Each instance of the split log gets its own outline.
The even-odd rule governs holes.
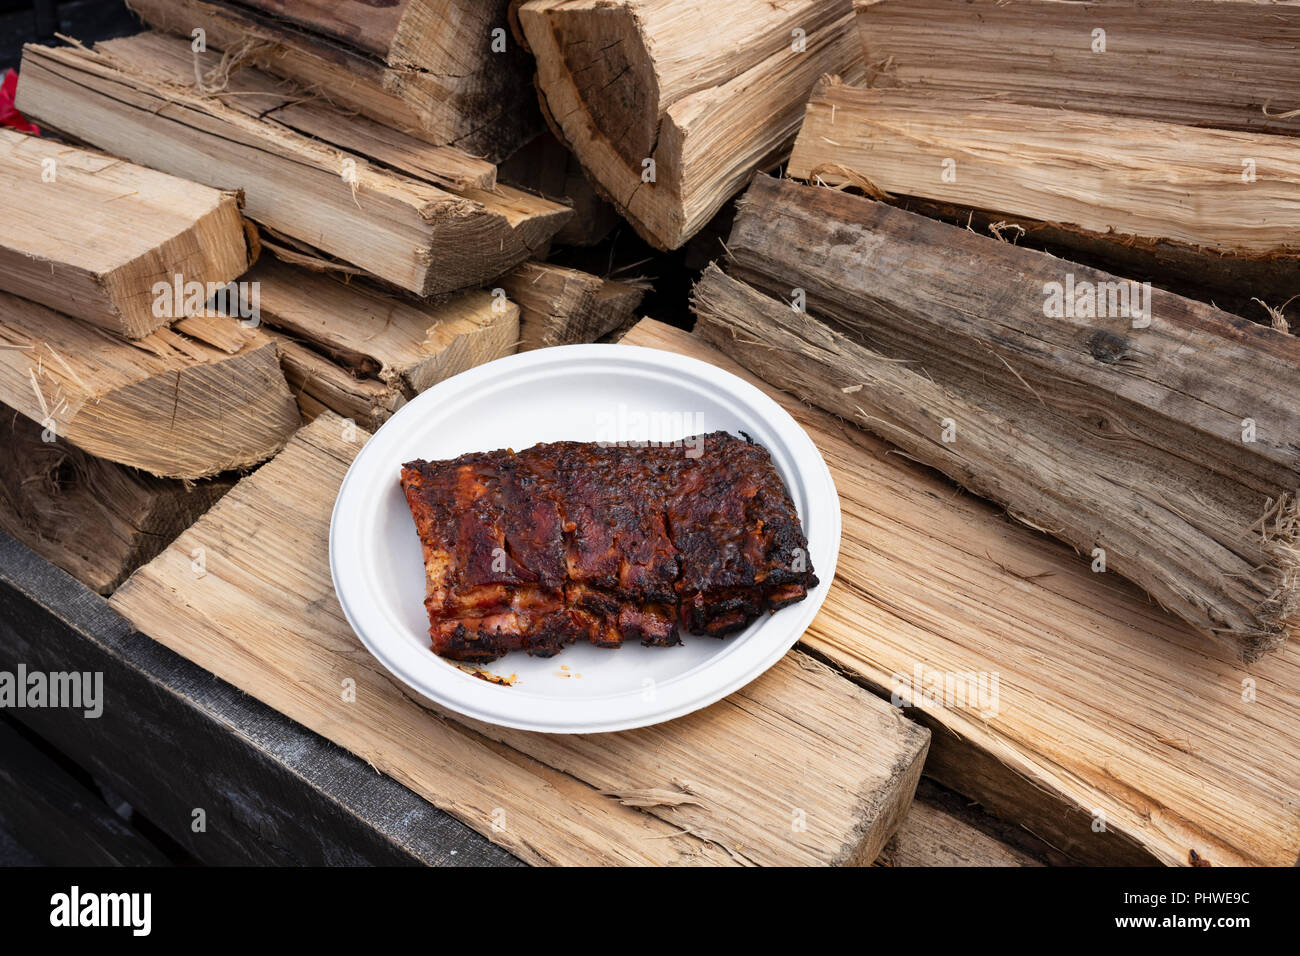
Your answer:
[[[238,277],[248,267],[251,255],[236,196],[93,152],[0,128],[0,288],[131,338],[139,338],[185,314],[156,308],[155,283],[196,282],[212,290]]]
[[[0,458],[0,529],[97,592],[108,595],[137,568],[150,560],[234,485],[233,480],[222,476],[196,483],[160,478],[87,454],[64,440],[43,441],[42,426],[0,405],[0,428],[7,451]]]
[[[503,181],[538,194],[549,200],[568,206],[573,210],[573,215],[553,238],[557,245],[592,246],[604,240],[619,222],[618,216],[612,206],[600,197],[575,157],[548,131],[534,139],[501,163],[498,174]]]
[[[1143,310],[1115,310],[1114,292],[1129,292],[1129,282],[842,192],[760,178],[747,194],[729,241],[733,279],[712,268],[695,291],[701,332],[767,378],[888,439],[913,456],[1138,583],[1167,608],[1251,661],[1278,647],[1300,621],[1300,445],[1300,341],[1204,305],[1156,290]],[[835,324],[835,330],[790,306],[790,295],[806,297],[807,309]],[[1059,315],[1051,302],[1062,285],[1075,307]],[[780,301],[761,294],[736,279],[749,281]]]
[[[532,0],[518,9],[519,19],[537,61],[538,82],[555,129],[607,197],[647,241],[662,249],[676,249],[704,225],[726,200],[743,188],[753,170],[773,167],[787,156],[809,92],[822,72],[861,76],[862,54],[853,26],[850,0],[806,0],[777,4],[762,0],[738,0],[728,5],[725,18],[692,0]]]
[[[496,163],[544,129],[531,84],[531,64],[521,45],[495,30],[507,30],[505,0],[443,0],[431,3],[405,2],[380,6],[358,3],[313,5],[273,3],[238,4],[200,0],[129,0],[128,6],[152,27],[189,38],[194,29],[203,29],[208,46],[238,52],[242,60],[313,89],[334,104],[438,146],[453,146]]]
[[[644,295],[644,289],[633,284],[603,279],[580,270],[539,262],[526,262],[501,280],[501,285],[509,296],[521,308],[519,350],[524,351],[553,346],[594,342],[632,320],[636,309]]]
[[[832,472],[845,525],[839,561],[823,608],[801,640],[809,649],[878,694],[907,704],[905,712],[933,729],[925,773],[1015,827],[1035,834],[1073,861],[1103,865],[1130,864],[1294,865],[1300,855],[1300,821],[1293,802],[1300,783],[1300,658],[1294,644],[1247,667],[1226,646],[1195,631],[1115,573],[1095,573],[1071,548],[1006,516],[1000,508],[961,490],[869,433],[814,407],[800,393],[780,391],[742,368],[730,343],[724,351],[678,329],[645,319],[623,340],[629,344],[675,352],[735,373],[770,395],[807,431]]]
[[[367,436],[346,440],[344,422],[329,414],[298,432],[281,455],[246,479],[158,557],[115,592],[111,603],[140,630],[289,717],[329,737],[526,861],[555,864],[846,864],[871,862],[907,813],[925,755],[929,736],[893,708],[803,652],[794,651],[738,693],[667,725],[593,735],[536,734],[483,724],[410,697],[372,657],[361,653],[334,594],[328,559],[329,514],[346,470]],[[207,575],[196,579],[191,567],[195,547],[208,553]],[[343,678],[355,681],[357,693],[349,703],[337,691]],[[794,809],[808,825],[790,837]],[[663,791],[693,797],[688,801],[655,800]],[[313,477],[304,494],[302,475]]]
[[[299,424],[299,417],[277,361],[274,343],[261,333],[226,317],[205,320],[222,325],[228,333],[202,340],[178,330],[164,328],[130,342],[26,300],[0,292],[0,401],[90,454],[165,477],[196,479],[259,463],[278,451]],[[203,328],[196,323],[185,327],[193,332]]]
[[[1095,252],[1111,246],[1113,257],[1127,267],[1143,252],[1188,280],[1212,280],[1209,269],[1253,287],[1249,294],[1279,305],[1300,291],[1300,167],[1293,138],[1259,133],[1175,126],[1163,122],[1020,105],[1002,99],[904,90],[865,90],[831,79],[821,82],[812,97],[787,170],[793,177],[835,185],[849,184],[902,197],[915,197],[958,210],[952,215],[965,223],[964,209],[980,210],[985,221],[1008,220],[1007,236],[1048,225],[1058,243]]]
[[[1297,88],[1295,57],[1300,44],[1300,7],[1293,3],[1260,3],[1253,0],[1146,0],[1123,2],[1060,2],[1056,0],[969,0],[958,5],[944,0],[855,0],[857,19],[874,87],[898,85],[928,90],[945,97],[976,90],[1024,104],[1143,117],[1181,124],[1292,134],[1300,133],[1300,92]],[[1235,153],[1224,158],[1230,168],[1240,159]],[[1119,144],[1122,140],[1107,133],[1105,139]]]
[[[269,329],[267,334],[275,343],[279,353],[282,370],[297,402],[302,421],[310,423],[327,411],[332,412],[362,428],[373,431],[386,421],[406,401],[400,391],[375,378],[362,378],[287,335]]]
[[[248,279],[258,283],[262,321],[314,346],[357,374],[375,377],[409,398],[446,379],[481,364],[514,353],[519,336],[519,306],[483,290],[468,291],[437,302],[414,302],[360,280],[347,281],[325,274],[310,272],[267,258],[248,274]]]
[[[195,89],[188,43],[158,33],[101,43],[102,50],[25,47],[20,109],[64,132],[126,158],[209,185],[242,187],[248,218],[307,243],[409,291],[425,296],[469,286],[497,276],[541,248],[571,215],[568,209],[503,185],[492,191],[469,189],[453,192],[370,163],[362,157],[307,137],[270,118],[256,118]],[[188,77],[179,64],[191,63]]]
[[[882,851],[876,862],[878,866],[905,867],[928,866],[1000,867],[1043,866],[1042,862],[1035,856],[989,830],[1010,830],[977,809],[969,807],[964,799],[941,789],[923,778],[906,818],[895,835]],[[1035,842],[1028,834],[1020,831],[1021,842]],[[1050,848],[1035,845],[1035,850],[1051,854]]]
[[[517,351],[520,307],[502,297],[478,290],[461,293],[442,302],[413,302],[359,279],[349,281],[291,266],[268,256],[245,277],[256,290],[259,317],[279,346],[282,366],[305,419],[312,420],[327,408],[367,429],[377,428],[410,397],[453,375]]]

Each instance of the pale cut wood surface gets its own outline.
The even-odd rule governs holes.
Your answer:
[[[855,88],[832,78],[822,81],[812,95],[787,171],[793,177],[841,186],[863,176],[882,191],[1074,227],[1120,242],[1166,240],[1240,257],[1300,255],[1300,164],[1294,139],[1267,134],[1177,126],[1162,122],[1027,106],[985,96]],[[1254,163],[1254,181],[1243,182],[1243,158]],[[944,162],[951,162],[951,178],[944,175]]]
[[[248,217],[423,296],[465,287],[496,276],[543,246],[571,214],[567,208],[504,186],[493,192],[471,188],[457,193],[392,172],[338,148],[308,138],[270,119],[258,119],[191,90],[182,81],[177,57],[189,56],[187,42],[153,33],[102,43],[105,52],[28,46],[24,52],[23,111],[60,130],[129,159],[208,184],[243,188]]]
[[[328,565],[328,524],[337,488],[366,435],[358,431],[349,443],[343,420],[324,414],[297,434],[283,454],[245,480],[157,558],[116,591],[111,603],[145,633],[372,763],[530,863],[869,863],[904,816],[920,773],[928,735],[894,709],[799,651],[741,691],[699,713],[656,727],[614,734],[547,736],[459,722],[410,695],[360,646],[336,603]],[[205,574],[195,576],[192,554],[199,547],[206,556]],[[356,702],[342,700],[342,680],[356,681]],[[792,827],[798,809],[805,810],[806,830]]]
[[[899,85],[932,90],[942,95],[979,91],[1042,107],[1103,111],[1179,123],[1300,134],[1300,89],[1297,85],[1295,54],[1300,45],[1300,6],[1292,0],[1160,0],[1081,2],[1050,0],[968,0],[959,5],[943,0],[855,0],[857,24],[870,66],[873,86]]]
[[[278,452],[300,421],[277,361],[274,343],[256,329],[244,328],[216,339],[220,346],[165,328],[131,343],[98,328],[58,314],[36,303],[0,292],[0,401],[89,453],[165,477],[195,479],[255,464]],[[231,336],[241,341],[234,352],[229,351]],[[236,319],[212,319],[237,328]]]
[[[376,378],[397,393],[410,397],[462,371],[515,352],[519,338],[519,305],[483,290],[466,291],[437,302],[412,301],[360,280],[350,280],[291,266],[268,255],[246,277],[259,283],[261,321],[313,346],[358,375]]]
[[[493,30],[507,28],[503,0],[457,0],[460,29],[422,15],[408,20],[420,28],[415,47],[402,55],[425,57],[424,66],[388,66],[377,52],[304,30],[278,17],[237,4],[199,0],[129,0],[128,6],[150,26],[190,39],[192,29],[203,28],[209,47],[236,51],[260,68],[307,86],[333,103],[438,146],[453,146],[497,163],[544,129],[531,84],[531,62],[522,47],[512,39],[502,53],[492,50]]]
[[[784,158],[801,121],[806,96],[822,73],[861,76],[862,59],[848,0],[803,0],[782,4],[745,0],[730,5],[725,18],[691,0],[534,0],[518,8],[519,19],[537,61],[538,83],[557,134],[579,159],[597,186],[647,241],[664,250],[680,247],[742,186],[754,169],[771,167]],[[803,31],[803,51],[796,51],[795,28]],[[650,159],[654,161],[654,181],[643,180]]]
[[[58,437],[45,442],[42,426],[0,405],[0,440],[6,451],[0,458],[0,529],[92,589],[107,595],[139,566],[151,559],[233,485],[233,480],[223,476],[196,483],[156,477],[89,455]]]
[[[0,129],[0,288],[131,338],[139,338],[179,316],[154,311],[154,283],[193,282],[222,285],[238,277],[249,266],[250,254],[236,196],[96,153],[8,129]]]
[[[934,733],[926,772],[1076,859],[1097,863],[1156,859],[1171,865],[1188,865],[1191,852],[1214,865],[1249,864],[1292,866],[1300,856],[1300,659],[1294,643],[1249,667],[1151,602],[1114,573],[1092,574],[1085,559],[907,460],[883,442],[759,380],[697,337],[645,319],[622,341],[694,356],[737,374],[768,392],[810,433],[831,469],[841,500],[845,532],[834,585],[803,643],[887,696],[908,686],[898,680],[982,672],[999,675],[997,715],[986,719],[976,706],[943,706],[925,694],[903,696]]]
[[[1137,582],[1163,605],[1251,659],[1276,647],[1300,619],[1300,554],[1296,497],[1300,489],[1300,340],[1192,301],[1151,289],[1146,324],[1109,306],[1065,316],[1047,309],[1050,286],[1135,291],[1113,276],[839,191],[759,177],[743,200],[727,245],[734,275],[783,302],[770,310],[782,322],[792,289],[804,289],[808,309],[887,361],[858,356],[868,392],[830,392],[832,403],[861,402],[872,426],[914,455],[1085,553],[1104,548],[1108,566]],[[816,366],[820,324],[808,323],[807,357]],[[879,408],[881,394],[890,394],[908,423]]]
[[[563,345],[594,342],[630,321],[646,290],[635,285],[601,278],[579,270],[548,263],[530,261],[522,264],[499,281],[509,297],[520,306],[520,351]]]

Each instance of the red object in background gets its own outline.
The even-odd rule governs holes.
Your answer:
[[[29,122],[15,107],[15,103],[18,75],[15,70],[11,69],[4,74],[3,79],[0,83],[0,126],[12,127],[22,131],[39,135],[40,131],[36,125]]]

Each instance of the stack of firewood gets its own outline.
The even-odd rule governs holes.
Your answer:
[[[0,457],[0,526],[96,588],[109,592],[252,468],[276,453],[305,419],[376,429],[414,395],[459,372],[518,350],[616,339],[636,318],[647,283],[610,279],[620,240],[676,276],[684,313],[689,271],[696,334],[765,381],[838,417],[837,469],[863,475],[877,437],[1079,553],[1059,598],[1087,611],[1022,661],[1015,657],[1069,605],[990,587],[930,557],[924,520],[901,519],[930,593],[904,606],[902,576],[877,594],[869,531],[845,532],[844,554],[857,557],[854,601],[890,609],[910,627],[961,630],[981,670],[1033,670],[1057,655],[1060,673],[1093,673],[1073,650],[1106,608],[1078,581],[1115,571],[1252,667],[1300,626],[1300,230],[1300,3],[1247,0],[727,0],[127,0],[144,22],[140,34],[97,44],[25,48],[17,104],[46,134],[0,133],[0,392],[13,454]],[[1050,770],[1033,782],[1112,778],[1085,754],[1057,752],[1058,729],[1026,725],[1024,745]],[[1144,827],[1173,783],[1125,784]],[[872,515],[900,508],[876,483],[841,493]],[[1179,688],[1190,650],[1170,640],[1157,669]],[[1040,602],[1004,633],[1000,615],[1010,601]],[[1036,581],[1057,571],[1000,567],[996,580]],[[1140,698],[1156,669],[1133,668],[1123,693]],[[980,717],[997,761],[1013,736]],[[1181,832],[1183,818],[1171,798],[1164,826]],[[1200,779],[1175,797],[1200,802]],[[1002,787],[956,783],[986,798]],[[964,549],[967,527],[943,532]]]
[[[275,454],[298,425],[328,409],[371,431],[414,395],[453,374],[521,349],[595,341],[632,321],[645,288],[545,261],[553,244],[589,245],[603,240],[615,221],[571,155],[545,129],[532,84],[532,60],[511,32],[506,2],[233,4],[175,0],[140,0],[130,5],[145,22],[139,34],[94,45],[26,46],[21,69],[20,110],[40,123],[44,137],[5,133],[0,140],[0,401],[8,407],[15,454],[0,471],[0,525],[100,590],[109,590],[196,517],[244,470]]]

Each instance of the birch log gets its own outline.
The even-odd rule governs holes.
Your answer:
[[[155,308],[154,284],[197,283],[212,290],[238,277],[248,267],[251,253],[240,214],[238,196],[163,174],[98,153],[0,128],[0,288],[131,338],[139,338],[187,313]]]
[[[772,167],[785,158],[801,121],[806,97],[822,72],[859,76],[862,56],[854,30],[849,0],[797,0],[778,4],[762,0],[735,0],[721,17],[718,11],[691,0],[534,0],[517,9],[520,22],[537,62],[538,82],[557,133],[581,161],[597,186],[647,241],[662,249],[676,249],[700,229],[729,198],[742,189],[753,169]]]
[[[1251,661],[1278,647],[1300,621],[1300,510],[1300,344],[1288,336],[1165,292],[1130,291],[1146,308],[1106,315],[1128,282],[842,192],[761,178],[748,193],[729,241],[732,277],[710,270],[695,292],[701,333],[729,349],[765,377],[890,440],[912,455],[1139,584],[1169,609]],[[1053,304],[1062,290],[1071,290],[1073,307],[1061,315]],[[792,298],[832,326],[790,306]]]

